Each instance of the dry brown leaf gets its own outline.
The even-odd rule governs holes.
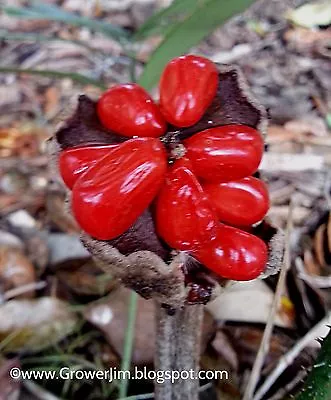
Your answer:
[[[67,210],[68,206],[66,203],[66,195],[62,185],[57,182],[53,181],[55,182],[50,182],[47,188],[46,199],[46,207],[48,211],[48,216],[51,222],[55,224],[59,228],[63,231],[69,233],[79,233],[80,229],[77,223],[71,214]]]
[[[312,50],[314,46],[316,46],[318,42],[325,40],[331,39],[331,29],[321,30],[316,30],[308,29],[300,27],[295,27],[295,28],[287,30],[284,35],[284,39],[291,45],[295,47],[298,51]]]
[[[29,123],[25,123],[20,126],[0,129],[0,155],[4,157],[12,157],[17,156],[28,157],[35,156],[39,154],[41,149],[41,143],[46,139],[47,135],[44,129]]]
[[[306,270],[308,274],[315,276],[320,276],[321,274],[321,267],[319,263],[317,262],[316,261],[312,253],[309,249],[305,249],[304,252],[303,258]]]
[[[21,92],[20,88],[18,84],[13,84],[11,85],[0,85],[0,107],[1,113],[9,107],[11,107],[17,105],[21,100]]]
[[[55,113],[59,110],[60,92],[58,88],[54,86],[50,86],[45,92],[44,97],[45,101],[44,108],[45,115],[48,119],[49,118],[55,115]]]
[[[1,246],[0,249],[0,283],[5,291],[29,284],[34,283],[36,279],[35,269],[33,265],[29,260],[22,252],[17,249],[10,248]],[[19,296],[21,298],[30,298],[34,296],[34,291],[29,291]]]
[[[294,139],[295,139],[296,135],[295,133],[288,130],[283,126],[277,125],[271,125],[268,127],[266,139],[268,144],[274,144],[281,143],[285,141],[290,141]]]
[[[124,339],[127,326],[127,314],[128,302],[130,291],[124,288],[120,288],[111,294],[106,302],[90,306],[84,314],[86,319],[91,323],[99,328],[105,335],[110,344],[121,357],[123,355]],[[134,335],[134,345],[132,357],[133,364],[145,364],[152,363],[154,355],[155,321],[154,310],[154,302],[150,300],[145,300],[139,297],[138,301]]]
[[[70,309],[68,304],[55,298],[49,297],[42,297],[36,300],[12,300],[0,305],[0,342],[8,338],[8,342],[3,350],[6,352],[38,351],[57,343],[73,332],[78,321],[77,317]]]
[[[128,302],[130,291],[124,287],[120,287],[115,291],[110,294],[106,301],[96,304],[91,305],[84,313],[85,318],[91,323],[99,328],[105,335],[109,343],[121,357],[123,354],[124,338],[127,327],[127,315]],[[155,328],[155,305],[152,300],[148,300],[138,297],[138,301],[134,334],[134,345],[132,359],[134,364],[140,365],[143,364],[152,364],[154,356]],[[213,318],[207,313],[205,314],[202,333],[202,349],[204,349],[208,341],[215,331],[215,326]]]
[[[329,135],[328,134],[327,127],[325,121],[321,118],[316,118],[311,117],[308,119],[292,120],[285,123],[284,126],[285,129],[295,134],[300,135],[305,135],[310,134],[321,137],[325,137]]]
[[[2,193],[0,193],[0,213],[4,215],[4,211],[9,207],[15,204],[18,200],[18,195]]]
[[[315,233],[314,238],[314,247],[316,255],[318,261],[321,266],[325,266],[326,262],[324,252],[324,236],[326,232],[326,224],[324,224],[319,226]]]
[[[225,290],[213,301],[206,306],[207,309],[217,321],[226,321],[243,322],[266,323],[270,312],[270,308],[274,297],[273,291],[261,280],[256,280],[249,282],[237,282]],[[282,307],[278,310],[275,321],[275,324],[282,327],[290,328],[294,328],[294,316],[288,313]]]
[[[120,283],[114,279],[110,275],[103,273],[92,259],[90,259],[77,268],[70,267],[70,269],[61,269],[55,274],[59,279],[74,292],[83,295],[94,295],[103,296],[109,292],[117,286]]]
[[[239,366],[238,358],[237,354],[233,348],[231,343],[228,338],[220,328],[216,333],[215,337],[211,343],[211,345],[218,354],[222,356],[225,360],[231,367],[232,370],[237,371]]]
[[[296,172],[300,172],[308,170],[324,170],[324,157],[319,155],[313,154],[301,154],[279,153],[269,153],[264,154],[260,168],[263,171],[271,172],[278,171]]]

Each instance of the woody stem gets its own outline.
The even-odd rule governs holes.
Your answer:
[[[194,377],[199,369],[201,329],[203,314],[203,306],[199,305],[189,306],[185,306],[181,309],[177,310],[174,315],[169,315],[168,311],[157,304],[157,308],[156,317],[157,321],[156,340],[155,363],[155,370],[170,371],[174,375],[186,371],[182,376],[186,378],[188,374]],[[184,379],[180,378],[172,381],[167,378],[164,383],[155,383],[155,400],[198,400],[199,383],[198,379]]]

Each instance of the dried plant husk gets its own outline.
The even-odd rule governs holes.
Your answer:
[[[148,299],[153,298],[171,308],[178,308],[186,304],[205,304],[219,293],[225,281],[211,273],[186,253],[171,250],[157,236],[151,210],[147,209],[132,226],[128,231],[111,241],[103,241],[97,240],[84,233],[82,235],[82,242],[103,268],[121,281],[126,286]],[[219,65],[219,86],[215,98],[200,121],[192,127],[181,129],[170,127],[162,139],[166,145],[170,145],[205,129],[230,124],[244,124],[256,128],[265,136],[267,124],[267,112],[250,94],[241,71],[236,66]],[[91,144],[108,144],[121,143],[127,139],[103,127],[97,118],[96,103],[83,94],[79,97],[76,111],[59,128],[48,144],[49,152],[52,156],[52,168],[57,170],[57,158],[59,151],[73,147]],[[259,229],[258,235],[268,243],[270,256],[267,267],[262,277],[278,272],[283,258],[284,234],[269,221],[264,221]]]

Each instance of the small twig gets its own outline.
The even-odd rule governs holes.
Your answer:
[[[43,281],[38,281],[40,282],[36,282],[20,286],[16,288],[6,291],[3,296],[3,300],[5,301],[10,299],[21,295],[34,290],[38,290],[42,289],[46,287],[47,283]]]
[[[285,241],[285,250],[283,264],[280,272],[278,281],[273,301],[267,323],[265,328],[260,346],[253,367],[250,377],[245,390],[243,400],[252,400],[254,392],[260,376],[260,373],[264,363],[265,357],[269,350],[270,341],[274,325],[275,318],[284,288],[286,280],[286,275],[290,265],[290,238],[292,227],[292,223],[293,203],[291,200],[289,209]]]
[[[331,325],[331,312],[330,312],[304,336],[292,347],[292,349],[279,359],[277,366],[273,369],[272,373],[268,376],[263,384],[256,393],[253,400],[260,400],[274,383],[277,379],[285,370],[289,365],[291,365],[296,358],[305,347],[313,340],[318,338],[320,333],[321,328],[327,325]]]
[[[130,295],[128,313],[127,324],[127,328],[124,342],[123,359],[122,357],[121,370],[126,372],[130,367],[132,354],[134,335],[135,321],[136,317],[137,305],[138,296],[136,292],[131,291]],[[119,388],[119,399],[126,398],[127,396],[128,380],[124,378],[121,380]],[[123,375],[126,376],[126,374]]]

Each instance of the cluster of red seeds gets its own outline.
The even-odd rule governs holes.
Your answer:
[[[242,125],[227,125],[204,130],[183,141],[184,155],[169,166],[167,149],[159,138],[167,131],[167,123],[179,128],[192,126],[199,121],[214,98],[218,87],[218,73],[214,64],[205,58],[189,55],[174,59],[165,67],[160,84],[160,105],[156,104],[144,89],[135,84],[116,85],[105,92],[98,101],[97,108],[99,119],[106,128],[130,139],[119,145],[88,146],[64,150],[60,156],[60,171],[66,185],[72,190],[72,207],[74,215],[83,230],[99,240],[111,240],[124,233],[153,201],[154,216],[158,235],[173,249],[187,251],[208,268],[224,278],[236,280],[248,280],[256,278],[264,269],[267,261],[267,248],[264,242],[247,231],[254,224],[263,219],[269,207],[268,192],[263,182],[251,176],[257,170],[263,154],[263,141],[259,132],[250,127]]]

